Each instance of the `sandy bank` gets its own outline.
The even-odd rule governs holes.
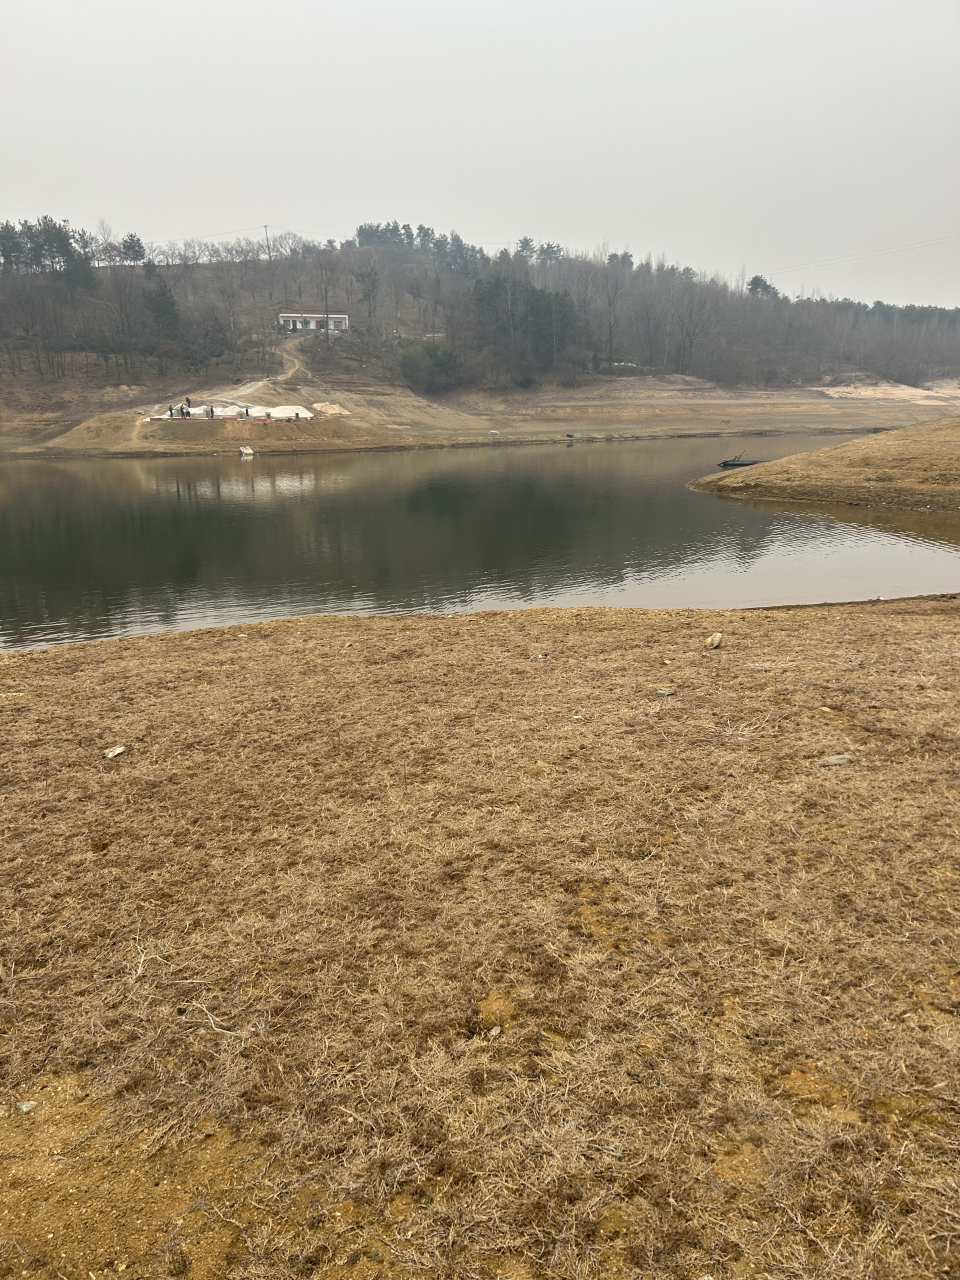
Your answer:
[[[940,1277],[955,1269],[960,981],[956,945],[960,600],[945,598],[755,612],[548,610],[456,617],[324,618],[70,646],[0,658],[0,768],[5,854],[0,994],[0,1261],[38,1277],[252,1276],[597,1278],[780,1274]]]
[[[691,487],[723,496],[784,501],[842,504],[915,511],[953,513],[960,511],[960,418],[954,417],[836,445],[748,468],[721,472],[694,481]]]

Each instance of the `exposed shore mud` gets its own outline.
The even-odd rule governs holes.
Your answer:
[[[960,388],[953,382],[925,390],[892,384],[767,390],[749,387],[723,388],[689,377],[600,378],[587,375],[580,387],[546,386],[530,389],[464,389],[433,397],[420,396],[401,385],[358,377],[320,377],[304,364],[298,341],[282,345],[283,373],[241,386],[91,387],[80,382],[66,386],[0,386],[0,456],[179,456],[251,449],[260,454],[422,448],[553,442],[565,439],[635,439],[795,432],[886,431],[960,411]],[[266,407],[286,405],[324,406],[313,419],[261,421],[196,417],[184,420],[165,416],[167,401],[178,402],[185,395],[202,404],[212,397],[247,397]]]

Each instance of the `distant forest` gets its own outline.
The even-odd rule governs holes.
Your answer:
[[[346,336],[310,335],[304,349],[319,368],[327,360],[354,361],[369,374],[400,380],[427,394],[469,384],[529,386],[544,380],[574,385],[587,373],[615,376],[683,374],[727,384],[774,386],[841,380],[855,370],[914,386],[937,377],[960,375],[960,310],[785,296],[761,275],[735,282],[661,260],[634,261],[630,253],[569,253],[556,243],[520,239],[514,251],[491,256],[457,236],[397,222],[363,224],[351,240],[316,243],[292,234],[222,242],[192,240],[146,245],[135,232],[117,238],[104,222],[92,233],[43,216],[37,222],[0,223],[0,350],[7,377],[30,372],[44,379],[113,376],[131,382],[217,367],[236,376],[275,369],[282,336],[275,321],[279,304],[350,312],[351,332]]]

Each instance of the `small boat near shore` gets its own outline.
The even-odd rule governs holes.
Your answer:
[[[744,459],[742,454],[729,459],[722,460],[717,465],[721,468],[727,469],[757,465],[764,460],[750,459]]]

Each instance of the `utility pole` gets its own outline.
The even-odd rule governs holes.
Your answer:
[[[272,261],[269,241],[268,230],[267,224],[264,224],[265,238],[266,248],[268,257],[268,261]]]

